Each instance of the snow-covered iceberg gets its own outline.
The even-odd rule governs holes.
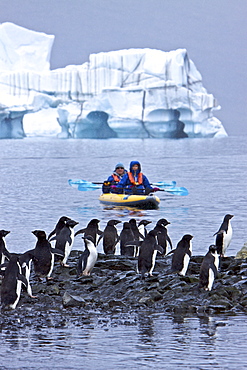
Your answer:
[[[202,83],[202,76],[189,58],[186,49],[180,49],[168,52],[154,49],[131,49],[91,54],[88,62],[81,65],[73,65],[50,71],[50,57],[54,36],[28,30],[11,23],[2,23],[0,29],[0,138],[20,138],[26,136],[57,136],[61,138],[109,138],[113,137],[124,138],[171,138],[228,136],[221,122],[213,115],[213,111],[220,108],[213,94],[208,94]]]

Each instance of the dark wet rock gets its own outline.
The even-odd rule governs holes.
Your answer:
[[[82,297],[74,295],[72,295],[67,292],[65,292],[62,298],[64,308],[65,307],[85,306],[86,302],[85,301]]]
[[[152,276],[146,277],[143,281],[136,271],[137,265],[137,259],[114,255],[108,256],[99,253],[98,260],[90,276],[77,277],[76,267],[81,251],[73,251],[68,261],[70,268],[61,267],[57,262],[54,268],[52,280],[39,282],[31,272],[30,280],[33,293],[37,298],[30,298],[23,288],[21,298],[16,310],[6,312],[2,310],[2,316],[0,316],[0,328],[10,325],[14,327],[23,327],[33,325],[40,328],[53,326],[58,327],[66,325],[72,320],[77,325],[82,325],[82,317],[86,320],[87,315],[93,313],[98,317],[103,313],[118,317],[122,313],[126,315],[132,312],[138,312],[147,309],[151,312],[166,312],[181,315],[189,313],[199,315],[224,312],[230,314],[238,312],[247,313],[247,263],[245,259],[236,259],[232,257],[222,258],[221,269],[210,292],[198,288],[200,266],[204,256],[193,256],[186,276],[181,276],[170,272],[171,256],[159,256]]]

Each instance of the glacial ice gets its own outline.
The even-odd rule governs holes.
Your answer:
[[[50,57],[54,36],[29,30],[8,22],[0,24],[0,138],[21,138],[27,136],[55,136],[62,138],[184,138],[228,136],[222,124],[212,113],[220,107],[212,94],[208,94],[202,83],[202,76],[189,58],[186,49],[179,49],[167,52],[154,49],[130,49],[90,54],[88,62],[78,65],[71,65],[64,68],[50,70]]]

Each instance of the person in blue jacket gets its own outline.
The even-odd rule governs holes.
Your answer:
[[[105,193],[110,193],[112,189],[111,187],[112,185],[116,185],[120,182],[123,177],[127,172],[127,171],[122,163],[117,163],[113,172],[112,175],[110,175],[106,181],[104,181],[102,188],[102,192]]]
[[[119,193],[136,194],[148,194],[159,190],[159,188],[155,187],[154,189],[150,184],[148,179],[141,171],[141,167],[140,162],[136,161],[131,161],[130,164],[130,170],[122,177],[121,181],[117,184],[112,186],[113,192]]]

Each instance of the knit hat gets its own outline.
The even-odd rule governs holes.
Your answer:
[[[117,163],[115,167],[115,170],[120,167],[124,168],[124,167],[123,163]]]

